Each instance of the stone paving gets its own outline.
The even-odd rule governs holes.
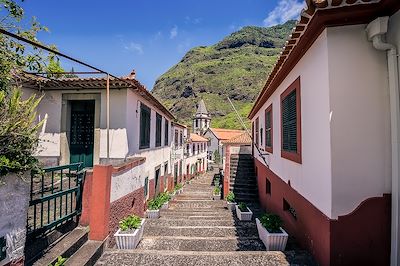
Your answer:
[[[146,219],[143,238],[136,250],[124,250],[110,249],[106,251],[96,265],[161,265],[170,266],[185,265],[242,265],[314,265],[312,258],[305,252],[299,250],[280,252],[265,251],[265,247],[259,239],[254,219],[249,222],[239,221],[234,214],[226,208],[226,203],[221,200],[212,200],[212,173],[200,176],[184,187],[184,192],[174,198],[167,210],[161,210],[161,217],[156,220]],[[256,205],[254,212],[258,212]]]

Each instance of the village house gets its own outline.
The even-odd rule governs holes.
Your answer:
[[[249,116],[252,122],[253,152],[258,180],[259,198],[262,208],[278,214],[284,219],[284,228],[304,247],[311,251],[320,265],[390,265],[400,264],[399,249],[399,112],[399,63],[398,52],[400,48],[400,2],[396,0],[323,1],[307,1],[307,6],[281,54],[264,87],[260,93]]]
[[[224,149],[223,144],[222,142],[241,135],[242,134],[246,132],[242,130],[227,129],[215,128],[208,128],[204,135],[204,137],[208,139],[208,159],[214,161],[216,160],[215,156],[217,153],[220,157],[220,161],[225,153]]]
[[[183,167],[184,167],[185,153],[185,144],[187,140],[187,126],[174,122],[173,125],[173,133],[172,152],[171,161],[173,168],[173,174],[172,187],[179,183],[183,182],[183,177],[185,173]]]
[[[185,172],[186,176],[186,179],[190,179],[195,175],[199,173],[204,173],[207,169],[208,165],[207,158],[207,139],[199,135],[191,132],[185,149],[185,162],[186,168]]]

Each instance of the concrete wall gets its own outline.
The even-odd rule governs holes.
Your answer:
[[[331,218],[331,179],[330,132],[329,117],[330,113],[329,102],[328,50],[327,39],[327,32],[325,29],[312,46],[279,86],[254,117],[253,122],[259,117],[260,123],[260,128],[264,128],[265,118],[265,109],[273,102],[273,153],[265,157],[266,158],[271,170],[277,175],[286,183],[290,182],[291,186],[327,216]],[[280,119],[280,95],[300,76],[301,96],[301,120],[302,142],[302,164],[298,163],[282,158],[280,149],[281,145]],[[254,156],[259,162],[264,163],[257,151]]]
[[[385,193],[390,193],[391,168],[390,119],[387,62],[385,52],[377,51],[367,39],[365,31],[366,25],[357,25],[353,26],[328,28],[328,38],[329,92],[331,149],[332,185],[332,218],[350,213],[363,201],[372,197],[381,197]]]
[[[211,160],[214,160],[214,153],[217,149],[219,152],[222,160],[223,155],[222,151],[222,147],[219,145],[220,143],[219,139],[209,130],[207,130],[204,136],[205,138],[210,139],[210,143],[208,147],[208,149],[211,153]]]

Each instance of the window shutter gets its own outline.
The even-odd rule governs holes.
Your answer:
[[[282,120],[283,150],[291,152],[297,152],[297,117],[296,94],[296,90],[293,90],[283,99],[282,104]]]

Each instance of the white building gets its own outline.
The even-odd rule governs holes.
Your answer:
[[[207,139],[199,135],[190,132],[190,136],[186,144],[185,151],[185,163],[186,167],[185,169],[186,179],[193,177],[196,173],[204,173],[207,169],[208,165],[207,158]]]
[[[171,159],[173,170],[173,184],[174,186],[179,183],[183,182],[183,177],[185,173],[184,164],[186,158],[185,155],[185,144],[187,140],[187,126],[174,122],[173,123],[173,127],[172,134],[173,132],[172,153]]]
[[[260,148],[261,154],[254,148],[255,165],[258,175],[259,197],[262,207],[281,216],[284,221],[284,228],[300,242],[302,246],[307,247],[321,265],[390,265],[399,265],[399,151],[399,87],[398,52],[400,48],[400,0],[354,1],[325,1],[308,1],[307,9],[302,12],[301,17],[249,115],[252,122],[254,144]]]
[[[215,161],[215,159],[216,151],[219,155],[221,160],[223,156],[225,151],[224,150],[223,144],[222,142],[238,136],[246,132],[242,130],[223,129],[217,128],[208,128],[204,135],[205,138],[208,139],[208,159],[214,161]]]

